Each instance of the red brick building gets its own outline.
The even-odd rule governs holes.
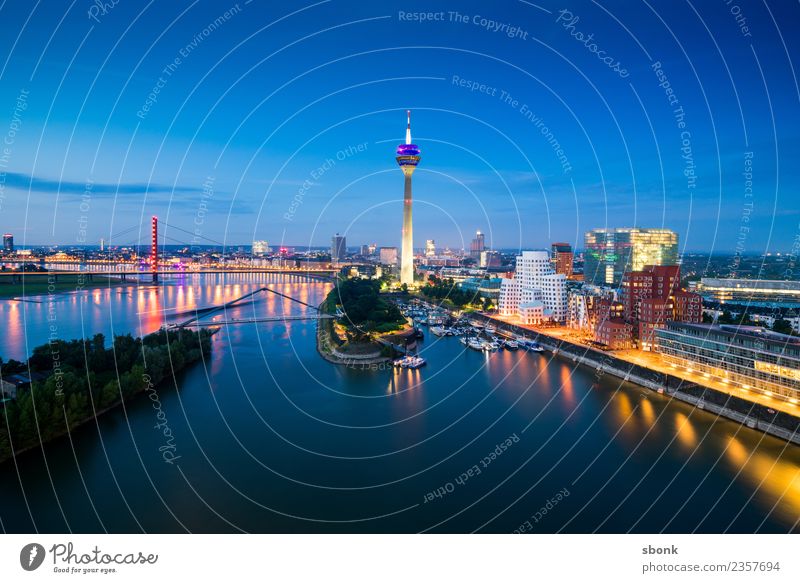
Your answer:
[[[641,271],[626,272],[622,284],[622,294],[625,307],[625,318],[630,321],[639,319],[640,300],[652,298],[666,300],[672,296],[679,288],[680,282],[680,266],[647,266]]]
[[[689,292],[682,290],[678,290],[673,297],[674,306],[673,313],[673,320],[688,323],[702,323],[702,300],[700,294]]]
[[[551,256],[553,260],[555,272],[558,274],[563,274],[568,278],[572,277],[574,256],[570,243],[553,243]]]
[[[702,303],[700,295],[680,290],[680,266],[647,266],[641,271],[626,272],[623,282],[622,302],[624,306],[624,319],[633,325],[638,347],[643,350],[652,350],[655,339],[655,330],[664,327],[667,321],[672,320],[691,323],[699,323],[702,319]]]
[[[621,318],[610,318],[599,323],[595,333],[595,341],[606,346],[610,349],[615,350],[626,350],[634,347],[633,336],[633,326]]]
[[[649,298],[645,298],[640,301],[639,306],[639,315],[637,331],[638,348],[645,350],[651,349],[655,338],[655,330],[664,327],[667,320],[673,320],[673,304],[671,299]]]

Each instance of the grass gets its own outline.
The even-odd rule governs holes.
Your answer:
[[[89,274],[61,275],[51,277],[46,273],[25,273],[20,275],[23,281],[17,280],[11,276],[0,276],[0,299],[4,299],[21,297],[22,298],[53,293],[64,293],[119,285],[126,282],[100,275],[93,275],[90,281]]]

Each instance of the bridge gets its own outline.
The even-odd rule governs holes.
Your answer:
[[[315,315],[277,316],[259,318],[237,319],[222,320],[203,322],[197,321],[186,324],[181,324],[180,327],[204,327],[219,326],[237,324],[243,324],[267,322],[293,321],[306,320],[312,320],[335,319],[333,315],[320,313]]]
[[[261,288],[219,305],[211,306],[194,310],[195,316],[178,324],[174,324],[169,327],[173,329],[202,326],[214,326],[291,320],[328,319],[336,317],[322,312],[319,307],[267,287]],[[310,308],[317,313],[310,315],[305,314],[293,316],[287,315],[249,318],[245,319],[232,319],[213,322],[201,322],[200,319],[210,314],[234,307],[241,302],[252,298],[264,292],[268,292]]]
[[[331,282],[338,271],[334,269],[302,269],[280,268],[211,268],[199,270],[169,270],[161,269],[157,271],[125,270],[79,269],[60,269],[44,271],[6,271],[0,270],[0,278],[11,278],[15,283],[27,278],[53,277],[57,281],[58,276],[74,276],[78,274],[85,275],[90,282],[95,275],[116,278],[126,282],[129,277],[174,276],[187,276],[209,274],[277,274],[305,276]]]
[[[0,258],[0,265],[37,265],[46,269],[42,272],[36,271],[21,272],[17,271],[0,271],[0,276],[18,278],[23,273],[46,273],[50,275],[73,274],[77,272],[109,276],[119,276],[124,280],[127,275],[146,276],[152,277],[154,283],[158,282],[159,276],[181,275],[205,273],[215,274],[232,273],[266,273],[316,275],[333,277],[339,270],[332,266],[319,266],[319,261],[315,267],[285,266],[258,267],[238,264],[231,267],[211,266],[195,269],[173,269],[165,268],[164,252],[158,253],[159,237],[163,248],[168,242],[194,248],[201,242],[207,246],[212,245],[221,247],[223,251],[232,247],[231,243],[225,243],[161,221],[167,228],[193,237],[191,242],[175,238],[159,231],[159,218],[152,216],[149,237],[149,251],[148,255],[136,254],[143,260],[117,259],[90,259],[69,256],[65,254],[50,257],[38,256]],[[115,241],[116,246],[127,246],[119,241],[132,235],[137,237],[129,246],[139,248],[143,230],[138,224],[108,236],[107,242]]]

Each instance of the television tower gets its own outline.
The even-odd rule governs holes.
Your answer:
[[[401,250],[401,259],[400,280],[401,284],[413,285],[414,279],[413,250],[412,205],[412,175],[420,160],[420,149],[411,142],[410,111],[407,111],[408,121],[406,132],[405,143],[398,145],[396,153],[396,160],[404,175],[404,195],[403,218]]]

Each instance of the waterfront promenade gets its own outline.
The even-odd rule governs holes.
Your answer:
[[[633,349],[627,350],[614,350],[606,353],[585,344],[585,337],[574,330],[563,327],[543,329],[523,326],[523,327],[558,340],[571,342],[577,344],[601,354],[610,354],[619,359],[632,364],[638,365],[659,373],[675,376],[689,383],[695,384],[753,402],[800,418],[800,408],[797,404],[738,387],[733,384],[724,382],[720,379],[677,366],[670,365],[664,362],[659,353]],[[499,317],[494,319],[502,321]]]
[[[573,362],[591,367],[601,374],[607,373],[691,404],[697,407],[796,444],[800,445],[800,408],[793,404],[749,391],[740,390],[715,379],[676,367],[672,367],[661,360],[659,354],[634,350],[618,351],[603,351],[584,343],[584,338],[570,329],[562,327],[550,327],[544,328],[522,325],[503,318],[481,314],[473,314],[478,318],[492,323],[499,329],[533,336],[544,348]]]
[[[658,353],[646,352],[636,350],[618,351],[605,351],[589,345],[587,339],[575,331],[564,327],[538,327],[523,325],[507,318],[475,312],[469,317],[491,324],[502,333],[525,336],[534,339],[554,355],[594,369],[600,375],[608,374],[683,401],[707,411],[796,444],[800,445],[800,407],[794,404],[731,386],[716,379],[663,363]]]

